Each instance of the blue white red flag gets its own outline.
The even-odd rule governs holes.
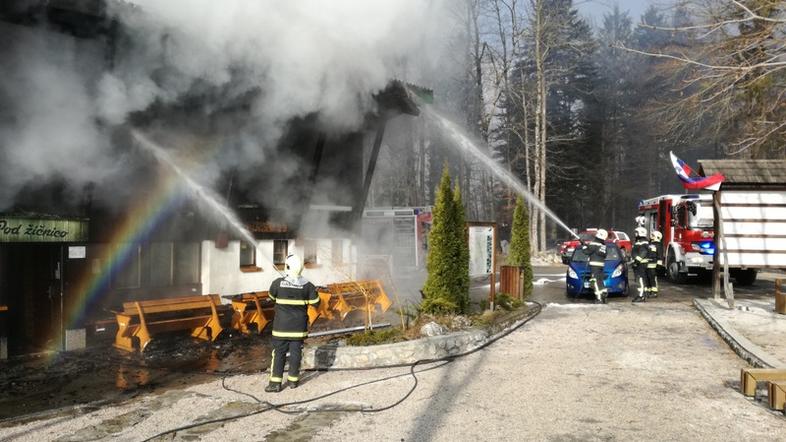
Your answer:
[[[697,190],[704,189],[716,191],[719,190],[721,184],[725,178],[722,174],[718,173],[708,177],[699,176],[689,165],[675,156],[673,152],[670,152],[671,161],[676,173],[683,183],[683,187],[687,190]]]

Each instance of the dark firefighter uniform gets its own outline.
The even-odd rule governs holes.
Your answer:
[[[271,285],[269,292],[270,299],[275,301],[275,315],[273,323],[272,340],[273,348],[269,383],[274,385],[282,382],[283,374],[287,352],[289,352],[289,370],[287,379],[292,387],[296,387],[299,380],[299,372],[302,354],[303,343],[308,334],[308,318],[307,311],[309,305],[317,306],[320,301],[315,285],[301,276],[296,277],[288,276],[289,277],[276,279]]]
[[[657,277],[657,273],[658,267],[663,265],[660,253],[660,241],[650,241],[648,245],[648,251],[647,258],[648,258],[646,274],[647,274],[647,282],[649,286],[649,292],[648,296],[653,297],[657,297],[659,293],[659,289]]]
[[[634,273],[638,287],[638,295],[633,301],[635,302],[644,301],[649,293],[650,292],[650,288],[647,282],[648,280],[647,270],[649,259],[649,249],[650,243],[643,237],[637,237],[632,249]]]
[[[598,302],[606,303],[607,291],[605,284],[604,266],[607,253],[605,244],[600,239],[596,238],[582,246],[583,253],[589,257],[589,267],[591,275],[590,283],[591,283]]]

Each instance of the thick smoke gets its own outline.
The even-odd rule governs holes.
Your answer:
[[[118,20],[123,30],[110,66],[101,52],[102,41],[74,38],[40,28],[0,23],[0,33],[15,37],[0,53],[4,60],[0,68],[0,158],[4,167],[0,179],[0,211],[12,205],[15,195],[29,183],[61,176],[76,193],[90,182],[109,189],[128,173],[123,153],[113,146],[113,128],[128,123],[131,116],[154,105],[175,104],[185,96],[203,94],[220,106],[243,97],[253,97],[243,130],[232,142],[220,145],[221,153],[206,155],[209,160],[197,178],[208,183],[226,169],[247,169],[265,162],[265,149],[276,145],[290,119],[318,113],[321,127],[339,132],[358,128],[366,112],[374,109],[373,95],[393,78],[422,81],[423,60],[440,61],[438,54],[445,46],[444,24],[449,21],[447,0],[348,0],[283,2],[271,0],[133,0],[125,3],[108,1],[108,13]],[[193,142],[182,142],[191,150]]]

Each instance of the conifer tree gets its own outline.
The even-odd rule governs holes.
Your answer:
[[[433,212],[433,223],[428,238],[429,250],[427,260],[427,269],[428,275],[423,289],[423,293],[425,298],[421,305],[421,310],[431,313],[450,313],[460,311],[462,307],[459,292],[457,285],[456,266],[457,259],[460,252],[459,243],[456,238],[457,212],[451,185],[448,167],[445,165],[437,191],[435,204]]]
[[[528,296],[532,290],[532,281],[533,277],[530,252],[530,241],[529,216],[527,207],[522,198],[519,197],[516,203],[511,230],[511,242],[507,261],[509,265],[522,267],[524,291],[524,297]]]
[[[459,186],[456,185],[453,195],[456,214],[455,231],[455,236],[457,243],[458,252],[455,267],[457,298],[461,312],[466,312],[469,306],[469,288],[470,284],[469,267],[469,250],[468,233],[466,225],[465,211]]]

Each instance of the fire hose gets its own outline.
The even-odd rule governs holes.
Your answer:
[[[336,408],[308,410],[306,412],[350,412],[377,413],[391,409],[406,401],[416,389],[419,381],[416,374],[440,368],[458,359],[482,350],[518,329],[539,315],[543,306],[539,302],[529,301],[536,305],[533,312],[514,326],[493,336],[487,341],[477,347],[459,354],[438,358],[420,360],[406,364],[395,364],[377,367],[365,368],[315,369],[315,371],[362,371],[386,368],[409,367],[409,372],[389,376],[353,385],[329,392],[318,396],[297,401],[276,404],[260,399],[253,394],[228,387],[225,383],[227,376],[222,376],[222,389],[249,397],[262,406],[260,409],[236,415],[198,422],[182,426],[161,432],[143,440],[145,442],[171,434],[206,425],[215,424],[236,420],[272,411],[290,415],[304,413],[303,409],[289,409],[290,407],[307,404],[357,388],[364,386],[407,376],[411,376],[413,380],[412,386],[401,398],[390,404],[379,408],[366,408],[362,407],[348,408]],[[440,364],[417,370],[416,367],[426,364],[434,364],[440,362]]]

